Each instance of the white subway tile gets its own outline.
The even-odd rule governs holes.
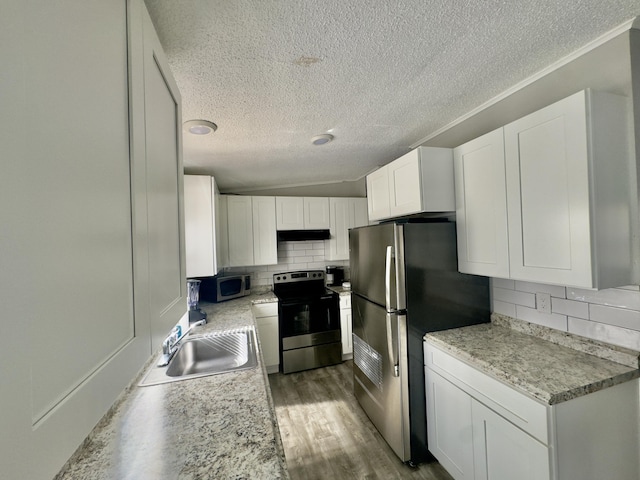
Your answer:
[[[324,270],[325,266],[324,257],[323,258],[321,261],[314,261],[310,262],[307,264],[309,269]]]
[[[309,249],[309,242],[294,242],[296,243],[292,243],[292,250],[306,250],[308,247]]]
[[[532,323],[541,325],[563,331],[567,331],[567,317],[559,314],[546,314],[538,312],[536,309],[516,305],[516,318]]]
[[[298,261],[297,258],[300,257],[306,257],[307,255],[306,250],[295,250],[290,252],[289,253],[289,257]]]
[[[492,311],[496,313],[509,316],[516,319],[516,307],[514,304],[502,302],[501,301],[493,300],[493,304]]]
[[[594,304],[590,304],[589,307],[590,314],[589,319],[593,321],[629,329],[640,331],[640,312],[635,310],[631,310]]]
[[[306,249],[305,251],[306,255],[311,256],[325,256],[325,252],[324,249]]]
[[[316,241],[312,242],[308,242],[313,244],[311,248],[316,249],[321,249],[324,251],[325,246],[325,242],[323,241]]]
[[[314,256],[313,259],[314,262],[322,262],[324,266],[326,263],[325,256],[323,255],[316,255],[318,256]]]
[[[636,350],[640,350],[640,332],[633,330],[591,321],[570,317],[568,321],[569,332],[604,342]]]
[[[500,288],[494,287],[492,290],[494,302],[496,300],[509,303],[535,308],[535,295],[531,293],[521,292]]]
[[[556,313],[580,318],[589,319],[589,304],[581,302],[552,297],[551,299],[552,307],[552,313]]]
[[[519,281],[515,281],[515,290],[532,293],[547,293],[553,297],[562,298],[566,298],[566,291],[565,287],[561,286],[549,285],[537,283]]]
[[[492,277],[491,280],[491,286],[499,288],[511,289],[511,290],[515,289],[515,281],[513,280],[498,278]]]
[[[631,290],[615,288],[597,291],[567,287],[567,298],[580,301],[597,304],[630,309],[635,310],[640,310],[640,292]]]

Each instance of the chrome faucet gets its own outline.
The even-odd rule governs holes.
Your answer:
[[[180,342],[190,333],[193,328],[206,324],[206,320],[193,323],[182,335],[180,325],[175,326],[170,333],[165,339],[162,344],[162,355],[157,365],[159,367],[167,366],[170,361],[177,351],[179,347]]]

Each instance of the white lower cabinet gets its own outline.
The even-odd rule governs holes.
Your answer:
[[[343,360],[349,359],[353,357],[352,326],[351,298],[350,295],[341,295],[339,298],[340,311],[341,329],[342,353]]]
[[[462,477],[480,480],[500,479],[537,480],[550,479],[549,447],[543,444],[476,400],[470,397],[472,414],[473,460],[475,477]]]
[[[621,480],[637,480],[640,476],[637,458],[638,442],[638,379],[627,382],[554,405],[544,404],[480,371],[428,342],[424,342],[428,449],[455,480],[600,480],[606,478]]]
[[[277,373],[279,370],[279,335],[278,312],[278,302],[265,303],[252,305],[252,310],[253,314],[256,319],[257,333],[259,338],[260,346],[267,373]]]

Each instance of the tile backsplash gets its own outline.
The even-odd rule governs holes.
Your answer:
[[[640,351],[640,286],[630,286],[597,291],[493,278],[491,282],[492,288],[492,310],[497,313],[609,343]],[[542,313],[536,309],[536,293],[550,294],[551,300],[551,313]]]
[[[349,278],[349,260],[333,261],[327,260],[325,252],[325,241],[293,241],[291,242],[278,242],[278,264],[266,266],[238,267],[229,268],[225,269],[225,273],[246,272],[252,274],[252,285],[258,287],[273,287],[273,274],[283,272],[300,270],[323,269],[328,265],[335,265],[345,267],[345,278]]]

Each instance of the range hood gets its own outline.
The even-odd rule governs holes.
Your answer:
[[[330,229],[323,229],[321,230],[287,230],[277,231],[277,241],[297,241],[320,240],[325,240],[330,238]]]

